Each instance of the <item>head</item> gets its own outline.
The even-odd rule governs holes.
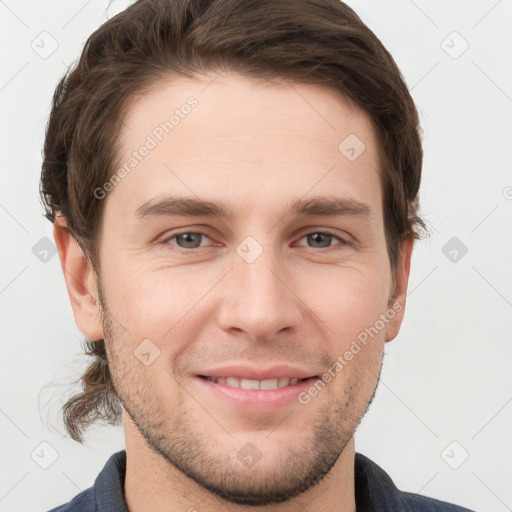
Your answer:
[[[326,475],[352,436],[373,397],[378,381],[385,342],[396,338],[403,316],[412,245],[424,224],[417,212],[422,153],[418,114],[397,65],[378,39],[350,8],[337,0],[258,1],[140,0],[92,33],[75,68],[63,78],[56,89],[45,141],[41,193],[54,233],[77,324],[86,337],[86,350],[94,359],[81,379],[84,389],[63,407],[65,425],[72,438],[82,443],[84,430],[98,419],[117,425],[123,415],[156,453],[205,487],[235,502],[251,504],[278,502],[304,491]],[[204,389],[204,378],[225,363],[267,368],[276,364],[289,364],[317,378],[330,371],[332,378],[285,410],[242,414]],[[247,446],[256,447],[261,478],[241,472],[237,452]],[[292,410],[294,419],[267,436]],[[175,202],[155,204],[172,195]],[[331,216],[334,205],[343,211]]]

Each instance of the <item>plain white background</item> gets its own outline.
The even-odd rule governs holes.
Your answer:
[[[512,246],[511,237],[512,201],[512,0],[453,1],[441,0],[352,0],[348,2],[383,42],[397,61],[419,109],[424,133],[424,171],[421,192],[422,210],[433,236],[415,246],[405,319],[399,336],[387,346],[382,380],[375,399],[356,434],[356,448],[382,466],[401,489],[451,501],[479,511],[496,512],[512,511],[512,327]],[[77,58],[88,34],[127,4],[119,0],[107,7],[107,0],[40,1],[4,0],[0,2],[0,148],[1,152],[0,221],[3,244],[0,274],[1,350],[0,451],[0,511],[44,511],[68,501],[92,484],[110,454],[124,448],[123,427],[98,426],[90,430],[84,446],[66,438],[58,409],[75,388],[72,384],[87,364],[79,343],[83,337],[74,322],[57,254],[49,253],[45,263],[36,256],[47,236],[53,243],[52,226],[43,216],[38,194],[42,142],[53,90],[67,66]],[[45,470],[31,456],[43,448],[49,460],[54,449],[57,459]]]

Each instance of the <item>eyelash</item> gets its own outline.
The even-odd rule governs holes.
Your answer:
[[[189,253],[196,251],[205,247],[201,247],[186,249],[182,248],[174,244],[170,244],[170,241],[181,235],[188,234],[201,235],[207,238],[211,239],[206,233],[197,231],[184,231],[172,234],[172,236],[168,236],[160,243],[165,246],[174,245],[173,249],[182,254]],[[318,234],[327,235],[331,236],[335,238],[341,243],[341,247],[332,246],[334,247],[316,248],[324,252],[329,252],[335,250],[340,250],[345,247],[351,245],[351,243],[332,232],[328,231],[310,231],[301,236],[300,239],[301,240],[309,235],[314,234]],[[315,249],[314,247],[310,247],[311,249]]]

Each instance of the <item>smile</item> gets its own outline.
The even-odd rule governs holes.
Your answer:
[[[224,384],[228,386],[248,390],[273,390],[288,386],[292,386],[296,384],[300,381],[306,380],[307,379],[302,379],[287,377],[274,378],[262,380],[245,379],[236,377],[218,377],[200,376],[211,382],[220,384]]]

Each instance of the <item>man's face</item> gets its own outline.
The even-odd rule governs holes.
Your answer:
[[[107,311],[103,326],[114,384],[127,414],[128,429],[136,430],[156,453],[207,489],[233,502],[249,504],[277,503],[303,492],[325,476],[351,438],[373,396],[379,378],[384,342],[396,336],[399,321],[375,323],[391,308],[392,276],[385,241],[377,146],[369,119],[332,90],[309,85],[271,85],[232,74],[163,81],[131,103],[120,138],[119,168],[128,163],[126,176],[106,195],[100,254],[102,302]],[[222,203],[232,216],[180,215],[162,207],[149,212],[143,207],[171,197]],[[294,202],[314,199],[345,200],[350,208],[331,216],[320,210],[303,216],[289,209]],[[239,389],[237,380],[210,382],[210,377],[251,377],[269,387],[287,383],[285,377],[310,378],[273,391]],[[374,329],[350,360],[344,356],[365,329]],[[329,369],[333,378],[315,392],[310,388]],[[177,108],[180,112],[173,128],[161,128]],[[181,108],[192,95],[197,102],[192,108]],[[352,133],[365,145],[364,152],[354,136],[339,146]]]

